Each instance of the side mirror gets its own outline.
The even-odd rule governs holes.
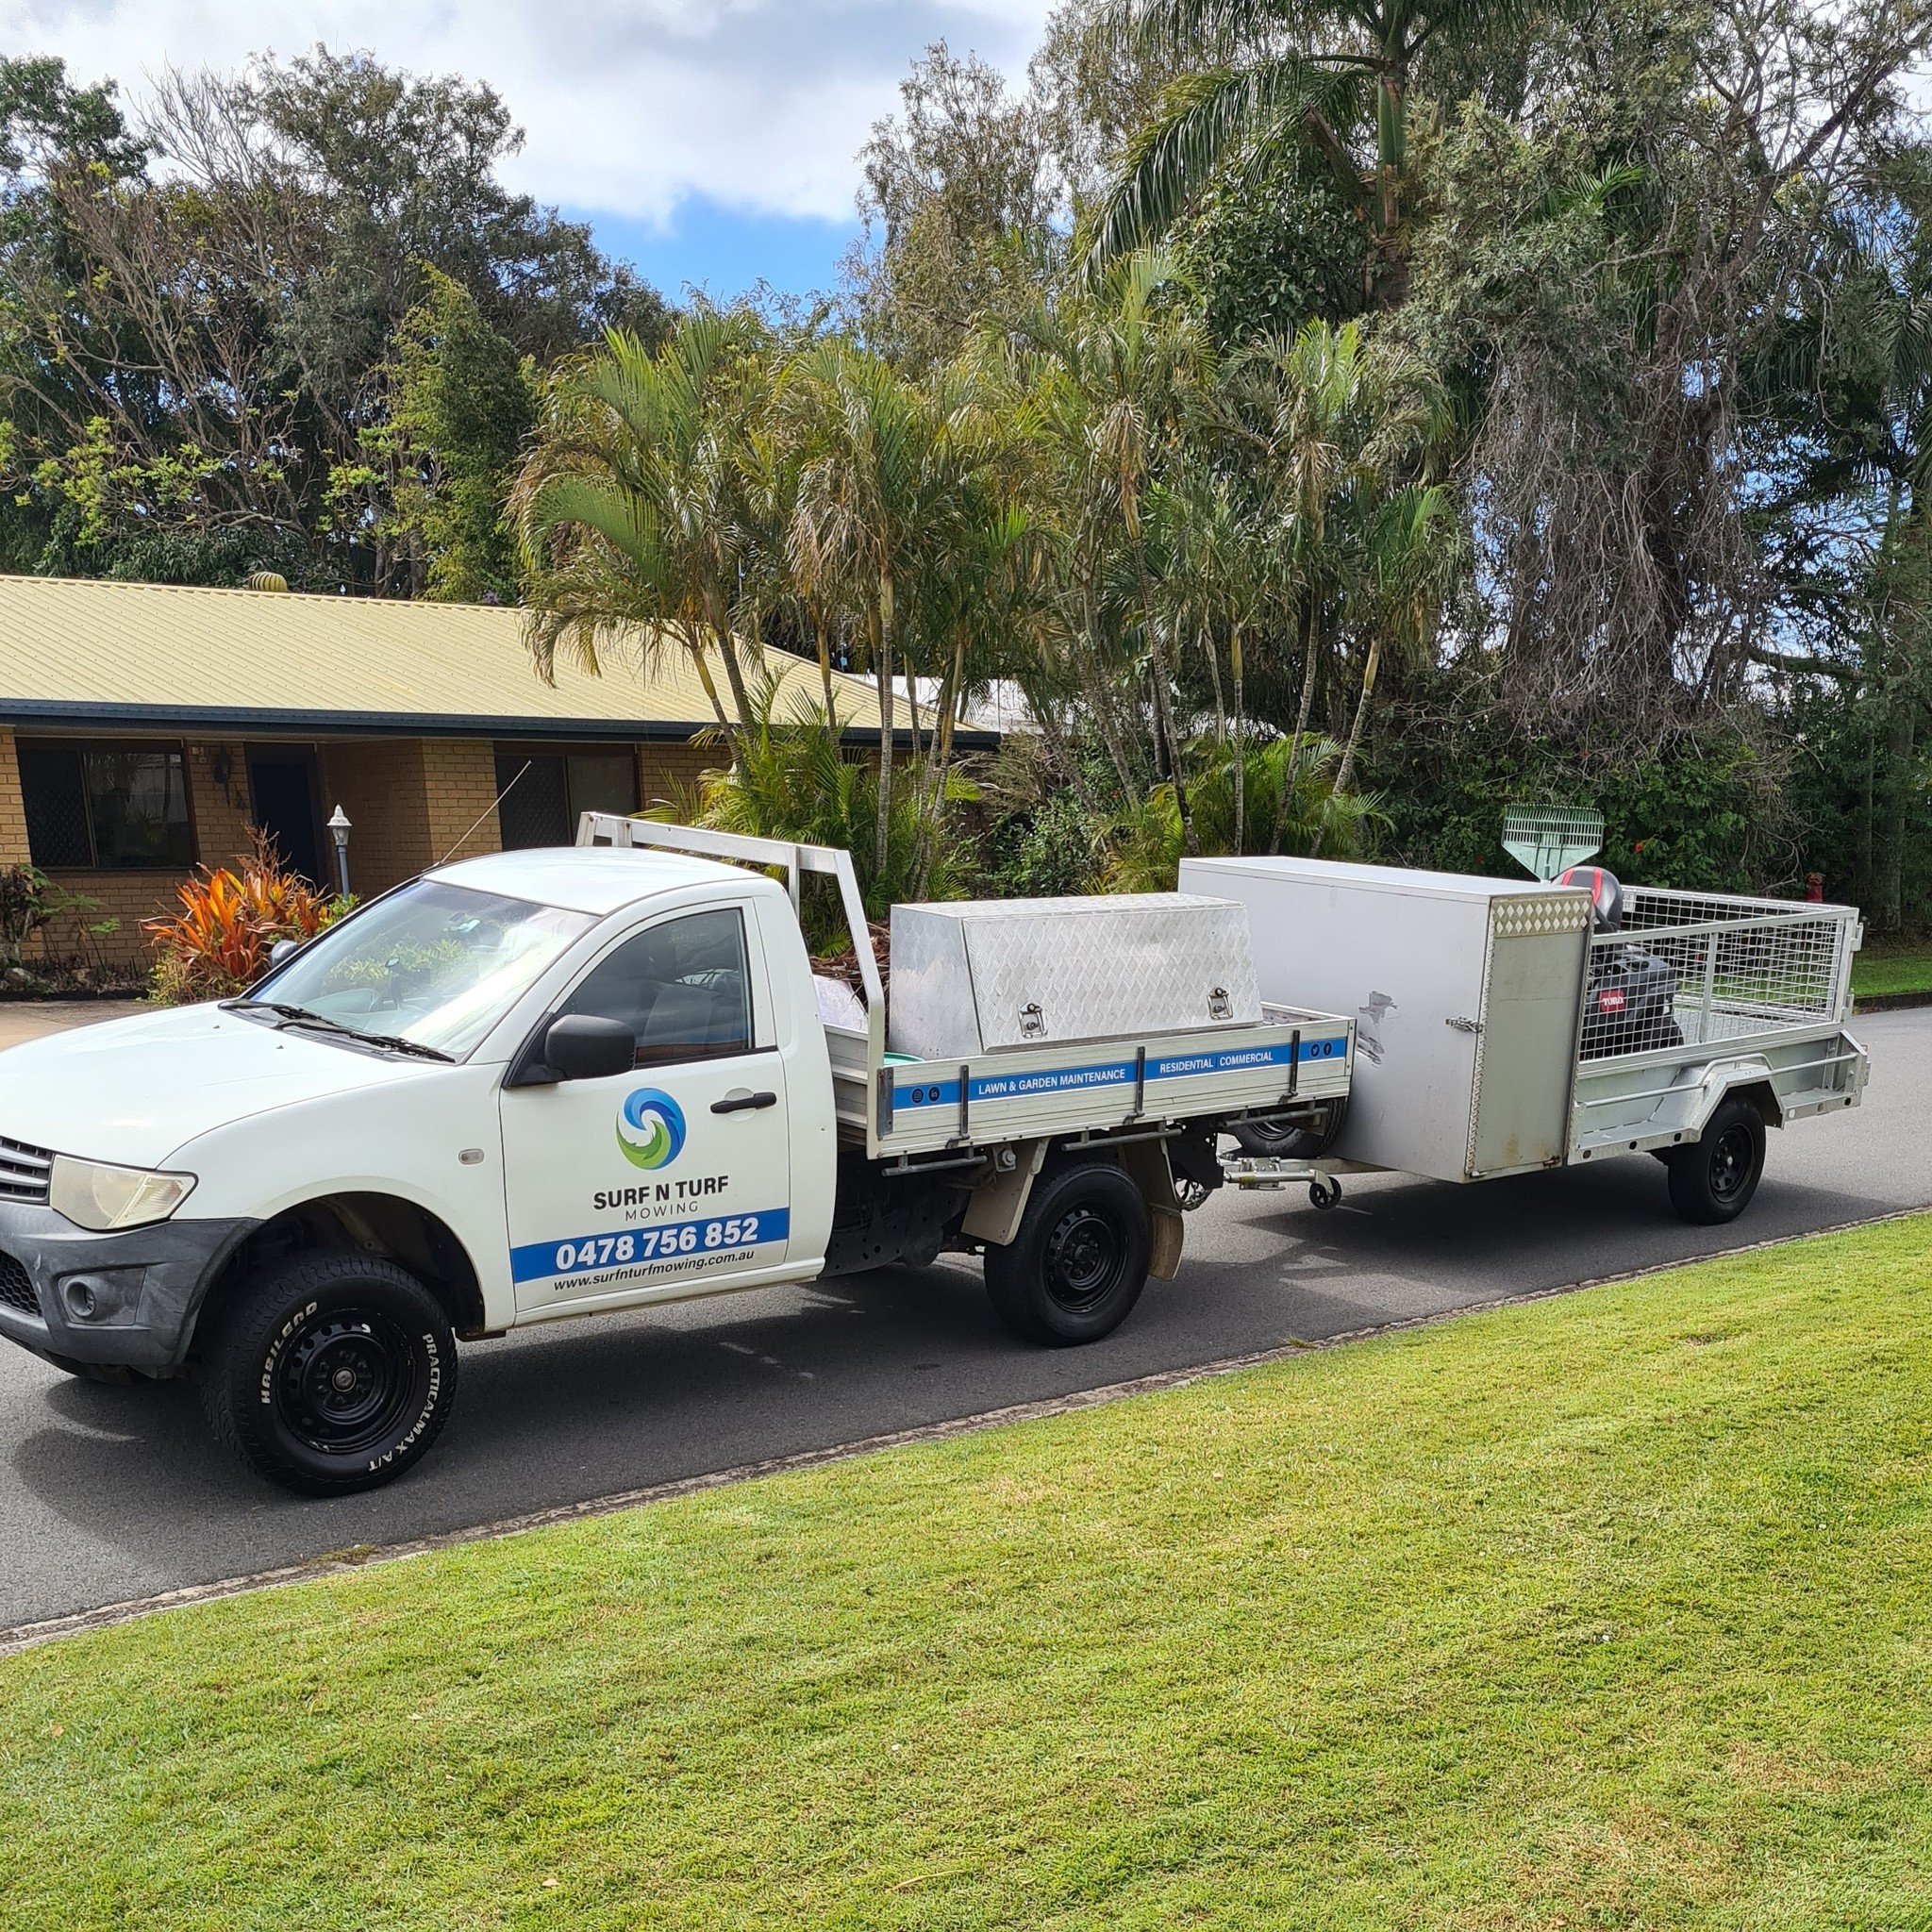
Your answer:
[[[623,1023],[600,1016],[570,1014],[555,1020],[544,1034],[544,1058],[551,1069],[563,1080],[602,1078],[630,1072],[635,1064],[637,1041],[633,1030]]]
[[[274,942],[270,950],[269,962],[272,969],[279,967],[299,949],[301,942],[291,938],[283,938]]]

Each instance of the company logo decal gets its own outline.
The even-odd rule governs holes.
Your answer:
[[[633,1091],[623,1103],[616,1125],[617,1142],[625,1158],[640,1169],[658,1170],[674,1161],[686,1141],[686,1123],[680,1108],[669,1094],[658,1090],[646,1088]]]

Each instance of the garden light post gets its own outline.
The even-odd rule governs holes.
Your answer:
[[[326,824],[335,845],[340,896],[347,898],[350,892],[347,853],[352,824],[339,803]]]

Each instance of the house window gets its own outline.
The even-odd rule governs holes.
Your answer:
[[[574,843],[579,814],[591,810],[627,815],[638,809],[637,762],[629,748],[594,748],[561,750],[498,745],[495,761],[502,844],[505,850]]]
[[[41,869],[183,869],[192,863],[193,848],[182,752],[178,747],[21,741],[17,749],[31,858]]]

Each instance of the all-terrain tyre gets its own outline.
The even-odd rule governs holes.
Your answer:
[[[1343,1094],[1323,1104],[1307,1125],[1260,1121],[1241,1123],[1229,1130],[1243,1152],[1254,1158],[1311,1161],[1328,1153],[1340,1137],[1346,1118],[1347,1097]]]
[[[1757,1105],[1742,1095],[1734,1095],[1720,1104],[1699,1141],[1670,1149],[1666,1161],[1672,1203],[1682,1219],[1696,1224],[1721,1224],[1735,1219],[1750,1202],[1761,1176],[1766,1150],[1766,1127]]]
[[[201,1380],[204,1411],[214,1433],[257,1474],[300,1494],[338,1494],[375,1488],[398,1476],[426,1455],[447,1419],[457,1390],[455,1333],[441,1305],[418,1279],[391,1261],[327,1251],[300,1255],[258,1273],[218,1313],[204,1347]]]
[[[1133,1307],[1144,1288],[1151,1253],[1149,1208],[1139,1187],[1120,1167],[1093,1161],[1042,1175],[1036,1184],[1015,1241],[1008,1246],[988,1245],[985,1257],[986,1284],[995,1312],[1021,1338],[1050,1347],[1096,1341],[1117,1328]]]

